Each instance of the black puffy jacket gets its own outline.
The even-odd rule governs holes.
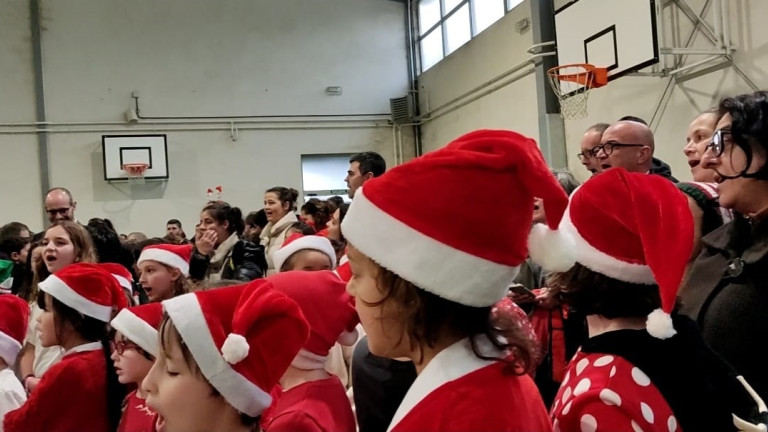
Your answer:
[[[263,277],[267,266],[264,247],[258,244],[245,240],[239,240],[234,246],[230,255],[226,260],[222,274],[222,279],[236,280],[246,282]],[[194,250],[190,260],[190,279],[200,282],[206,279],[208,269],[210,261],[210,256],[203,255]]]

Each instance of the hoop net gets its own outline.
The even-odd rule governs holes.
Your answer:
[[[550,84],[561,105],[561,114],[564,119],[581,119],[586,118],[588,113],[587,106],[589,91],[594,88],[601,87],[607,83],[607,68],[598,68],[590,64],[568,64],[548,69],[548,75]]]
[[[132,163],[130,164],[124,164],[122,167],[123,171],[127,174],[129,184],[145,184],[145,174],[147,169],[149,165],[145,163]]]

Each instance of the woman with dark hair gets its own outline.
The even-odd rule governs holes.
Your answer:
[[[305,203],[301,208],[301,215],[305,222],[315,230],[317,235],[327,236],[328,232],[326,226],[331,217],[330,208],[327,203],[316,198],[312,198]]]
[[[279,270],[274,268],[273,253],[280,249],[288,235],[288,228],[294,225],[299,220],[294,213],[299,192],[295,189],[282,187],[274,187],[267,190],[264,195],[264,208],[268,222],[260,234],[261,244],[265,249],[266,260],[268,264],[267,275],[275,274]]]
[[[200,233],[194,244],[194,248],[190,262],[190,280],[210,282],[222,279],[232,279],[244,281],[249,281],[263,276],[266,266],[262,247],[248,241],[239,239],[245,228],[241,210],[222,201],[211,201],[201,211],[199,227]]]
[[[268,223],[264,209],[259,209],[261,210],[250,212],[245,219],[245,229],[243,234],[243,238],[254,243],[260,243],[260,235],[262,231],[267,224]]]
[[[690,274],[681,291],[682,312],[696,320],[701,329],[704,340],[752,384],[761,398],[768,399],[768,369],[758,353],[768,340],[768,222],[768,101],[768,91],[758,92],[723,99],[718,106],[719,119],[714,133],[701,161],[703,167],[713,171],[721,206],[737,214],[733,221],[716,229],[702,239],[702,251],[690,268]]]

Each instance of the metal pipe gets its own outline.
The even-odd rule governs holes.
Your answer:
[[[390,121],[389,114],[386,118],[374,119],[316,119],[310,120],[288,119],[241,119],[234,124],[314,124],[337,123],[341,122],[346,123],[369,123],[373,121]],[[51,122],[43,121],[41,122],[7,123],[0,123],[0,128],[7,127],[38,127],[42,126],[50,128],[76,126],[121,126],[127,129],[131,129],[135,128],[135,124],[129,124],[125,122]],[[223,118],[219,120],[209,120],[205,121],[197,120],[182,121],[178,120],[166,121],[142,121],[140,125],[203,125],[210,124],[214,125],[223,124],[229,125],[234,122]]]
[[[724,46],[729,57],[732,53],[731,40],[730,29],[731,25],[730,20],[730,9],[728,1],[721,1],[722,9],[723,34],[724,42]]]
[[[40,5],[38,0],[30,0],[30,27],[33,59],[34,81],[36,118],[37,122],[45,122],[46,118],[44,80],[42,56],[42,45],[40,11]],[[45,197],[50,187],[48,140],[47,131],[42,128],[38,127],[30,133],[36,133],[38,140],[38,157],[40,176],[40,183],[41,197]],[[47,226],[47,220],[43,216],[43,226]]]
[[[706,58],[697,62],[678,68],[669,72],[669,75],[673,76],[683,72],[703,65],[708,63],[722,58],[722,55],[715,55]]]
[[[295,126],[286,127],[286,126],[269,125],[263,126],[244,126],[237,129],[240,130],[337,130],[364,129],[389,128],[390,124],[373,124],[369,125],[317,125]],[[125,133],[126,129],[101,129],[96,128],[92,129],[36,129],[20,130],[16,129],[8,130],[4,130],[0,129],[0,135],[17,135],[34,134],[42,132],[53,134],[88,133]],[[143,133],[172,132],[202,132],[221,131],[230,132],[230,126],[222,126],[218,127],[194,128],[185,127],[183,128],[132,128],[130,132]]]

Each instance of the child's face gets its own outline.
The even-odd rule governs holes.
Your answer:
[[[385,294],[378,286],[377,278],[379,269],[373,261],[351,245],[348,249],[348,256],[352,277],[347,286],[347,292],[356,298],[355,305],[362,325],[367,333],[369,349],[371,353],[378,356],[391,358],[406,357],[410,354],[407,335],[397,313],[397,308],[392,300],[384,300]]]
[[[331,260],[327,255],[319,251],[313,250],[302,250],[297,252],[295,256],[292,259],[292,267],[288,270],[307,271],[312,271],[331,270]]]
[[[142,384],[143,389],[147,395],[146,402],[148,406],[159,414],[158,432],[188,432],[217,430],[216,424],[222,413],[226,410],[235,410],[220,396],[216,396],[212,387],[204,378],[200,372],[195,373],[186,362],[183,356],[179,341],[172,338],[167,341],[168,349],[168,356],[161,347],[156,361],[152,366]]]
[[[339,241],[341,240],[340,221],[339,222],[340,216],[340,211],[337,209],[334,213],[331,219],[327,222],[328,234],[328,238],[334,240]]]
[[[63,227],[59,226],[49,228],[46,232],[43,242],[44,249],[43,256],[47,268],[50,273],[54,273],[62,268],[75,262],[75,249],[69,235]]]
[[[141,275],[139,281],[146,292],[150,302],[158,302],[172,297],[174,291],[173,284],[180,276],[178,269],[168,267],[155,261],[147,260],[140,263],[139,268]]]
[[[56,332],[55,323],[52,300],[51,296],[46,293],[45,295],[45,308],[39,316],[37,320],[37,330],[40,336],[41,344],[44,347],[48,347],[60,345]]]
[[[135,383],[140,385],[148,373],[153,363],[143,355],[141,348],[129,340],[124,338],[120,332],[117,332],[114,339],[114,346],[111,355],[118,378],[119,382],[123,384],[130,384]]]

